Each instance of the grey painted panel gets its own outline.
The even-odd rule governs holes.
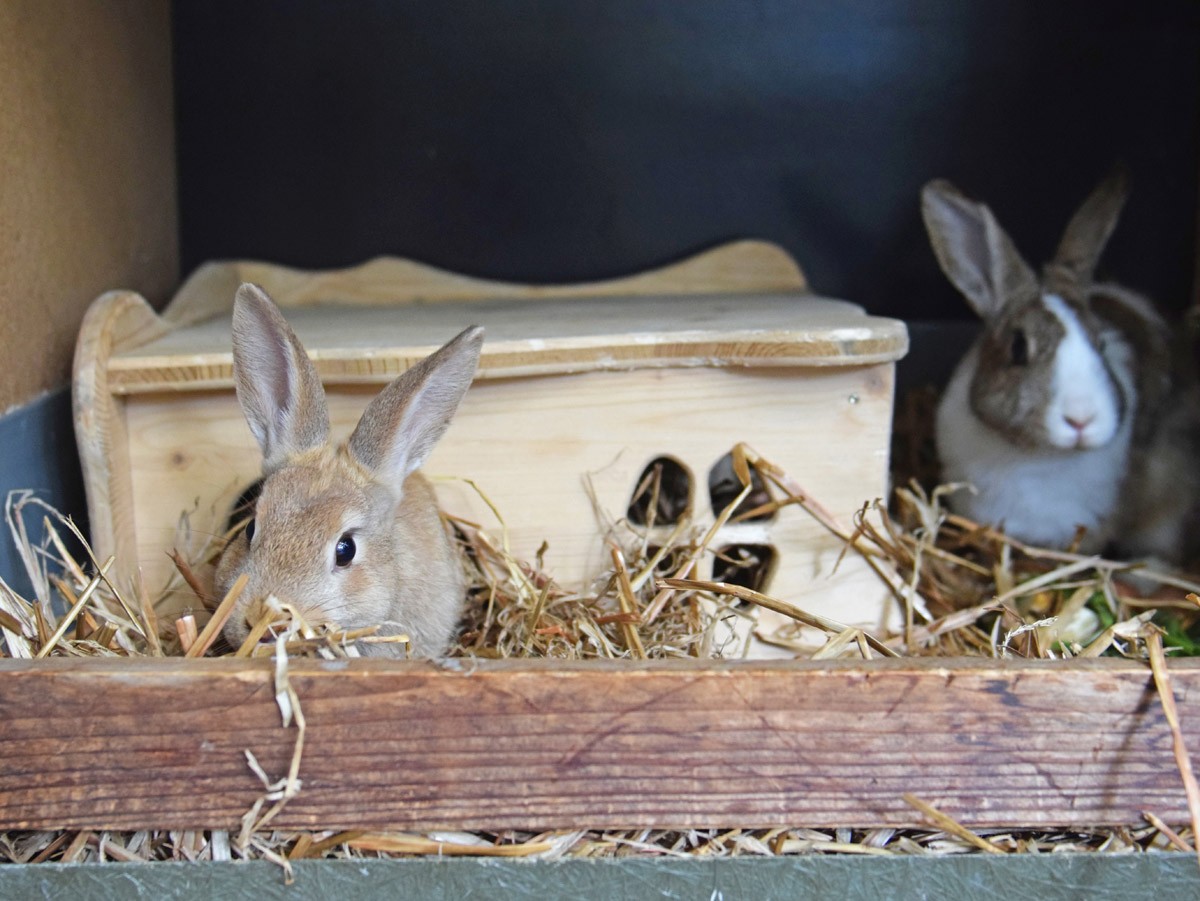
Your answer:
[[[1177,853],[1106,856],[1094,854],[869,858],[845,856],[756,859],[569,860],[550,863],[513,860],[302,861],[295,865],[296,884],[285,888],[281,869],[265,862],[0,866],[0,897],[7,899],[45,898],[187,898],[258,899],[269,896],[302,899],[481,899],[538,897],[539,901],[559,899],[753,899],[757,901],[772,899],[946,899],[952,901],[1023,898],[1119,901],[1141,898],[1169,901],[1200,898],[1200,870],[1193,855]]]
[[[0,506],[11,491],[29,489],[65,514],[70,515],[86,531],[86,502],[73,427],[70,389],[63,388],[0,417]],[[30,582],[6,526],[0,527],[0,576],[15,590],[26,597],[31,590]],[[29,515],[27,525],[35,541],[41,541],[41,516]]]

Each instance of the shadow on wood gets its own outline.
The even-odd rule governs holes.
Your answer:
[[[308,723],[299,794],[274,821],[277,828],[523,829],[720,826],[918,826],[921,816],[900,797],[908,791],[969,826],[1033,827],[1135,823],[1147,809],[1170,823],[1187,821],[1187,807],[1167,728],[1148,667],[1120,660],[1016,661],[907,659],[870,662],[719,663],[676,661],[651,664],[451,661],[446,665],[398,661],[289,661],[290,678]],[[284,776],[297,733],[281,725],[269,660],[57,660],[0,662],[0,829],[234,828],[263,788],[243,756],[250,749],[272,779]],[[1200,747],[1200,661],[1176,661],[1171,669],[1186,740]]]

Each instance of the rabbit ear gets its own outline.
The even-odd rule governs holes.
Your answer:
[[[944,273],[966,298],[979,315],[986,319],[991,318],[1013,297],[1028,297],[1038,292],[1037,277],[986,206],[967,198],[944,179],[928,182],[922,190],[922,213],[934,252]]]
[[[478,326],[471,326],[440,349],[408,370],[391,383],[368,405],[348,442],[349,448],[354,458],[380,476],[398,486],[410,474],[422,465],[447,428],[475,374],[485,330]]]
[[[1128,176],[1124,167],[1118,166],[1088,197],[1074,214],[1065,231],[1053,260],[1046,268],[1047,286],[1058,293],[1082,292],[1092,281],[1099,258],[1116,225],[1128,193]]]
[[[247,421],[263,453],[265,470],[270,471],[295,454],[324,445],[329,439],[330,427],[324,392],[315,367],[277,307],[260,287],[245,282],[235,295],[232,325],[234,369],[237,395]]]

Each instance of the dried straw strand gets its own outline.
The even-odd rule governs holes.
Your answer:
[[[641,618],[637,608],[637,603],[623,555],[618,547],[612,546],[609,551],[615,569],[617,582],[617,595],[622,613],[635,618],[631,620],[621,620],[620,625],[627,647],[635,659],[646,659],[646,653],[637,629],[637,623]]]
[[[1187,853],[1197,853],[1195,849],[1176,832],[1156,815],[1148,811],[1142,813],[1144,819],[1164,836],[1176,849]]]
[[[172,549],[168,554],[180,575],[193,593],[200,604],[206,609],[210,609],[212,603],[204,587],[194,571],[189,561],[182,555],[178,549]]]
[[[202,657],[215,640],[227,621],[235,604],[244,590],[249,578],[249,573],[242,573],[233,584],[194,643],[186,650],[185,657],[193,658]]]
[[[658,580],[658,585],[675,590],[690,590],[735,597],[784,615],[804,624],[835,634],[844,632],[852,627],[833,620],[810,613],[792,605],[743,586],[720,582],[671,578]],[[864,632],[865,639],[871,648],[884,656],[895,657],[901,656],[884,643]]]
[[[115,561],[115,557],[111,555],[100,568],[98,574],[92,579],[63,619],[56,630],[35,655],[38,660],[47,656],[63,637],[84,606],[91,598],[93,594],[104,580],[105,575]]]
[[[1150,666],[1159,698],[1172,735],[1173,751],[1184,786],[1194,835],[1200,835],[1200,786],[1197,782],[1183,737],[1160,632],[1156,629],[1148,628],[1149,633],[1146,637]],[[1200,844],[1197,851],[1200,864]]]
[[[984,852],[995,854],[1006,854],[1003,849],[966,828],[948,815],[911,793],[905,793],[901,796],[905,802],[919,811],[938,828],[958,837]]]

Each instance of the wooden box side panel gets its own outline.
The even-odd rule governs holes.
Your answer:
[[[457,667],[360,660],[334,663],[291,661],[289,671],[308,725],[299,774],[303,788],[273,823],[274,828],[531,829],[812,826],[920,826],[922,816],[902,799],[909,791],[970,827],[1030,828],[1138,823],[1147,810],[1174,824],[1188,821],[1186,798],[1172,753],[1172,740],[1147,667],[1124,661],[968,661],[914,660],[809,664],[551,665],[458,662]],[[0,829],[233,828],[263,789],[245,762],[248,749],[273,779],[285,774],[297,733],[280,725],[270,661],[0,660]],[[1186,745],[1200,747],[1200,664],[1179,660],[1170,666]]]
[[[789,472],[846,523],[864,502],[885,494],[890,434],[893,366],[886,365],[829,369],[728,369],[642,370],[626,373],[597,373],[539,381],[477,384],[468,395],[469,406],[426,468],[432,474],[456,475],[476,470],[479,484],[503,515],[515,553],[530,560],[544,540],[550,542],[546,558],[551,573],[567,585],[584,586],[610,564],[600,521],[607,525],[624,516],[643,469],[655,458],[667,456],[681,462],[691,475],[694,521],[704,529],[715,519],[708,488],[710,469],[739,442],[744,442]],[[878,627],[883,614],[884,591],[877,578],[856,559],[832,573],[843,546],[804,511],[794,507],[782,511],[774,522],[730,527],[712,544],[764,544],[778,550],[777,569],[768,590],[811,611],[844,621]],[[486,525],[496,520],[472,488],[459,480],[438,486],[446,506]],[[704,560],[699,575],[706,578],[711,560]],[[599,519],[591,493],[602,508]]]
[[[623,516],[643,468],[658,456],[673,456],[692,472],[695,519],[702,527],[714,519],[708,492],[709,470],[741,440],[797,478],[822,505],[847,522],[863,503],[885,494],[893,375],[891,364],[831,369],[704,369],[599,372],[537,379],[483,380],[471,388],[454,422],[424,470],[436,481],[443,507],[496,533],[505,527],[515,555],[530,560],[546,541],[548,569],[565,585],[583,586],[606,567],[607,554],[587,478],[608,522]],[[232,500],[258,473],[260,458],[231,391],[127,397],[127,415],[139,562],[154,589],[171,574],[166,554],[177,541],[176,524],[186,509],[196,539],[220,532]],[[851,556],[831,575],[842,545],[802,509],[783,509],[775,522],[731,527],[719,543],[766,544],[778,550],[778,567],[770,591],[818,614],[877,628],[885,594],[877,578]],[[375,388],[334,387],[327,393],[335,434],[348,435]],[[482,497],[464,479],[472,479],[504,518],[502,527]]]
[[[93,550],[102,561],[112,554],[119,560],[134,560],[136,552],[136,529],[124,401],[111,391],[108,368],[110,358],[123,347],[145,342],[161,335],[166,328],[143,297],[128,291],[114,291],[97,298],[89,308],[82,324],[73,365],[73,413],[75,432],[86,489]]]

